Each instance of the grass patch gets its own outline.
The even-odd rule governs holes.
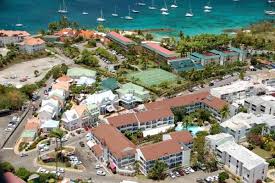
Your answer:
[[[256,146],[258,147],[255,147],[252,151],[256,154],[265,159],[268,159],[272,157],[271,152],[265,150],[260,148],[261,147]]]

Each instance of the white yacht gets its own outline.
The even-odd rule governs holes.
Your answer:
[[[110,14],[114,17],[118,17],[117,10],[116,12],[116,7],[115,5],[115,9],[114,13]]]
[[[97,21],[100,22],[105,22],[106,21],[103,16],[103,12],[101,8],[101,16],[97,18]]]
[[[88,12],[84,12],[86,11],[82,12],[83,15],[88,15]]]
[[[139,6],[145,6],[147,4],[142,1],[137,3]]]
[[[275,15],[275,11],[270,11],[266,10],[265,13],[267,15]]]
[[[135,13],[139,13],[141,11],[135,10],[133,8],[132,12]]]
[[[133,20],[133,17],[131,17],[131,10],[129,5],[128,7],[128,11],[129,9],[128,16],[125,16],[125,19],[128,20]]]
[[[161,11],[163,12],[160,14],[165,15],[169,15],[169,12],[165,11]]]
[[[23,27],[23,24],[19,23],[15,24],[16,27]]]
[[[154,0],[152,0],[151,6],[147,7],[151,10],[155,10],[156,8],[154,4]]]
[[[193,17],[194,15],[192,12],[191,5],[191,1],[189,0],[189,11],[184,15],[187,17]]]
[[[68,11],[64,0],[63,1],[62,7],[61,5],[58,11],[58,13],[68,13]]]
[[[164,7],[159,10],[161,11],[168,11],[167,5],[165,0],[164,1]]]
[[[211,11],[211,9],[204,9],[205,14],[206,13],[210,13]]]
[[[171,8],[177,8],[178,7],[176,1],[177,0],[174,0],[174,2],[171,6]]]
[[[275,0],[268,0],[268,3],[275,3]]]

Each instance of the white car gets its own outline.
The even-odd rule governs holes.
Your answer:
[[[64,168],[60,168],[59,167],[58,172],[62,173],[66,173],[65,172]]]
[[[100,176],[105,176],[107,174],[103,171],[99,170],[95,173]]]
[[[10,132],[13,130],[13,129],[9,127],[10,128],[5,128],[5,131]]]
[[[169,175],[172,179],[175,179],[176,177],[173,172],[170,172]]]
[[[99,164],[96,164],[95,169],[99,169],[103,167]]]
[[[44,148],[44,151],[48,151],[49,150],[49,146],[44,146],[43,150]]]

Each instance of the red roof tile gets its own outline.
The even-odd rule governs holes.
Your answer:
[[[91,150],[93,151],[97,158],[98,157],[99,157],[103,155],[103,149],[101,145],[99,144],[95,144],[97,145],[92,146]]]
[[[119,34],[119,33],[113,31],[108,34],[113,35],[111,36],[115,37],[123,42],[129,43],[134,42],[132,40]]]
[[[115,127],[120,127],[120,126],[129,124],[138,123],[138,119],[136,117],[134,113],[127,113],[129,114],[124,114],[120,115],[107,118],[108,121],[110,125],[114,126]]]
[[[102,124],[97,127],[92,129],[91,132],[97,139],[101,142],[102,146],[107,146],[107,147],[112,154],[112,155],[118,159],[125,157],[129,155],[134,156],[135,154],[135,150],[136,146],[121,133],[114,127],[110,125],[104,124]]]
[[[167,55],[174,55],[175,53],[174,52],[167,49],[163,47],[156,43],[146,43],[147,46],[151,47],[151,48],[156,50]]]
[[[150,110],[143,112],[136,113],[136,115],[140,123],[144,122],[153,121],[151,120],[156,120],[167,117],[174,116],[172,112],[169,108],[160,108],[162,109]]]
[[[144,146],[140,148],[140,150],[142,153],[146,161],[152,160],[156,160],[164,156],[167,156],[173,154],[180,153],[182,150],[181,145],[177,142],[173,140],[165,140],[167,141],[162,141],[158,143],[147,145]]]
[[[193,138],[191,133],[188,131],[177,131],[169,133],[170,137],[171,135],[172,140],[176,141],[180,143],[189,144],[193,142]]]
[[[226,104],[228,103],[216,97],[212,96],[211,96],[209,92],[199,92],[201,93],[190,94],[186,95],[163,100],[145,104],[145,107],[149,110],[163,108],[170,108],[184,106],[193,104],[201,102],[217,110],[221,110],[224,105],[228,105]]]

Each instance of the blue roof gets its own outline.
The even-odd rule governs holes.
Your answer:
[[[245,53],[246,51],[238,48],[232,47],[229,48],[229,49],[236,52],[241,53]]]
[[[219,55],[226,57],[229,56],[238,56],[239,53],[236,52],[231,50],[222,51],[216,50],[212,50],[209,52]]]
[[[198,70],[202,70],[203,68],[203,66],[201,64],[195,63],[192,59],[188,58],[179,58],[181,59],[177,59],[169,61],[169,63],[173,69],[174,69],[178,72],[189,71],[193,69]]]

